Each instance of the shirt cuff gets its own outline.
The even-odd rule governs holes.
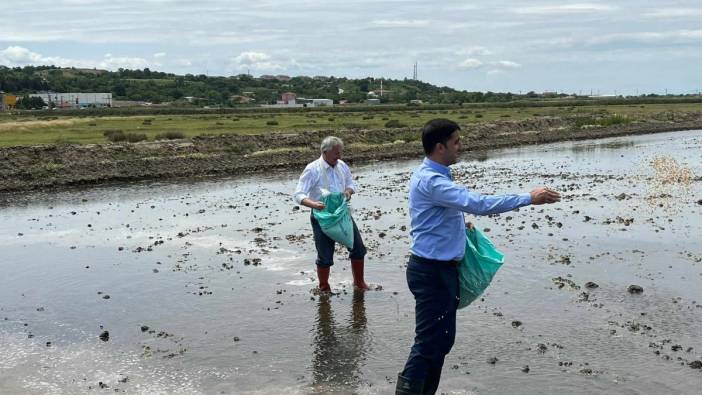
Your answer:
[[[531,193],[525,192],[527,193],[522,193],[518,194],[519,198],[520,205],[525,206],[532,204],[532,202]]]
[[[296,193],[293,197],[295,202],[300,205],[301,205],[303,200],[309,196],[303,193]]]

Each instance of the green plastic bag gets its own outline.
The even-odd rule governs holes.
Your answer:
[[[464,308],[470,304],[480,296],[490,284],[494,276],[504,262],[504,256],[480,230],[473,226],[472,228],[466,230],[466,249],[463,260],[459,263],[458,268],[460,292],[460,298],[458,309]]]
[[[340,243],[350,249],[353,248],[354,242],[353,222],[349,210],[347,201],[342,193],[332,193],[323,197],[322,201],[325,205],[325,209],[321,210],[313,209],[313,214],[319,223],[322,230],[326,235],[335,241]]]

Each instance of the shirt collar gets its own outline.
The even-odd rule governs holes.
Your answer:
[[[320,159],[319,159],[321,162],[324,170],[332,168],[326,161],[323,156],[324,155],[320,155]]]
[[[426,157],[425,157],[423,161],[423,164],[428,167],[438,172],[447,176],[451,177],[451,175],[450,168],[441,164],[438,163]]]

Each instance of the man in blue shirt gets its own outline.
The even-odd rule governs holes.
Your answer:
[[[422,142],[426,157],[410,178],[409,204],[411,223],[411,253],[406,273],[408,285],[415,299],[416,337],[404,369],[398,376],[396,394],[434,394],[438,388],[444,359],[453,346],[456,328],[456,312],[459,300],[459,285],[457,265],[462,259],[465,252],[466,228],[463,213],[485,215],[506,212],[523,206],[559,202],[559,193],[544,187],[536,188],[529,193],[500,195],[482,195],[454,183],[449,166],[456,163],[461,144],[459,132],[460,128],[455,122],[444,119],[433,119],[422,128]]]

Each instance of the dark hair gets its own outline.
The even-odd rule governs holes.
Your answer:
[[[436,145],[440,143],[446,145],[452,134],[460,129],[459,125],[456,123],[447,119],[434,119],[427,122],[422,129],[422,142],[425,154],[430,155],[433,151]]]

